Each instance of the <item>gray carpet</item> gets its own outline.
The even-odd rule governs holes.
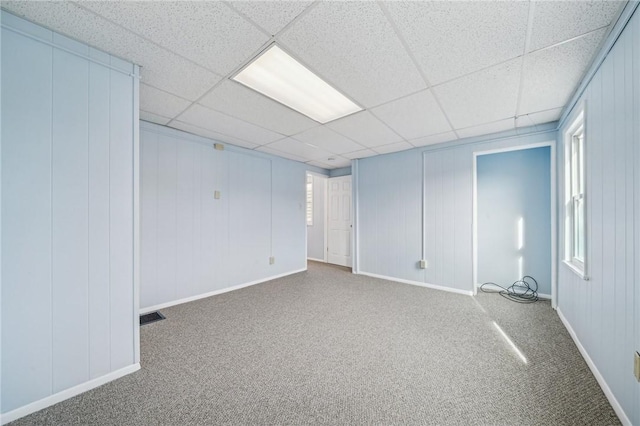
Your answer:
[[[308,271],[251,287],[163,310],[168,319],[141,327],[142,370],[24,418],[13,424],[111,424],[115,425],[152,424],[372,424],[619,424],[619,421],[571,339],[547,301],[527,306],[510,302],[497,295],[482,294],[474,298],[351,274],[344,268],[310,262]],[[500,325],[526,357],[526,365],[513,351],[493,325],[492,320]]]

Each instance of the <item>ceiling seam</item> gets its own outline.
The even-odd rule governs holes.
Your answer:
[[[525,37],[525,41],[523,50],[523,54],[521,60],[520,68],[519,85],[514,118],[514,127],[516,124],[516,122],[520,114],[524,82],[524,75],[525,71],[524,67],[526,56],[530,46],[532,33],[533,21],[535,9],[535,2],[530,0],[529,3],[528,16],[528,20]]]
[[[403,47],[426,84],[428,89],[430,90],[437,104],[451,128],[451,129],[458,139],[459,137],[451,121],[443,107],[435,91],[431,90],[432,86],[410,49],[407,42],[401,34],[396,24],[385,5],[379,0],[376,1],[376,2],[387,19]]]
[[[70,3],[79,8],[118,27],[125,31],[143,39],[144,40],[163,50],[183,59],[196,66],[214,74],[219,77],[223,76],[220,73],[198,63],[189,58],[182,55],[150,39],[145,36],[138,33],[116,22],[85,7],[81,4],[74,1],[70,2]],[[144,65],[136,64],[142,67]]]

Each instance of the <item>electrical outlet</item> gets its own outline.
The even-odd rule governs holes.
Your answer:
[[[275,263],[275,257],[271,256],[269,259],[269,264],[271,264],[271,265]]]
[[[638,382],[639,381],[640,383],[640,354],[639,352],[635,352],[634,357],[634,374]]]
[[[419,264],[420,269],[426,269],[427,267],[427,261],[425,260],[421,260],[420,259]]]
[[[219,199],[221,198],[221,194],[220,191],[215,191],[214,194],[214,199]]]

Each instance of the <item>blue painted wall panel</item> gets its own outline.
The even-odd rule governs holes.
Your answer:
[[[560,136],[572,122],[581,105],[585,105],[586,176],[587,256],[588,281],[583,280],[561,263],[559,273],[559,308],[605,381],[631,424],[640,424],[640,385],[633,376],[632,365],[633,352],[640,350],[640,294],[638,288],[640,265],[638,261],[640,242],[638,237],[640,226],[640,182],[638,168],[640,160],[640,16],[637,10],[587,87],[580,100],[561,129]],[[559,176],[564,176],[564,149],[559,149]],[[563,212],[560,208],[560,236],[564,235]],[[564,204],[564,188],[561,184],[559,199]],[[559,261],[564,259],[564,251],[561,245]]]
[[[304,164],[228,146],[222,151],[213,149],[213,141],[161,126],[143,123],[141,127],[141,196],[142,200],[141,273],[141,309],[157,306],[298,270],[305,268],[305,172],[308,167]],[[215,190],[220,192],[220,199],[214,199]],[[270,256],[275,257],[275,264],[269,265]]]
[[[133,129],[134,87],[131,63],[125,75],[91,61],[90,56],[109,63],[110,56],[6,13],[2,12],[2,260],[2,415],[29,404],[133,364],[135,351],[133,333],[135,325],[133,292]]]

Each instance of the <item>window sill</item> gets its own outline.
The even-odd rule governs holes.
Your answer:
[[[578,267],[569,261],[563,260],[564,265],[569,268],[572,272],[579,276],[582,280],[587,281],[589,280],[589,277],[586,275],[584,270]]]

